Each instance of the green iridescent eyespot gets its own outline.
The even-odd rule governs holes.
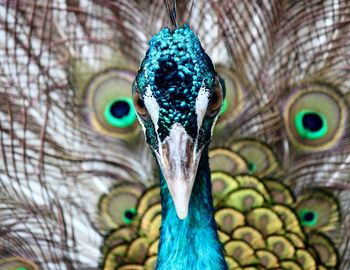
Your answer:
[[[318,213],[308,209],[304,208],[302,208],[299,212],[299,217],[301,221],[302,225],[309,227],[315,226],[317,224],[318,218]]]
[[[253,162],[248,162],[248,169],[250,173],[254,173],[256,171],[257,167],[255,163]]]
[[[122,217],[122,219],[125,224],[129,224],[133,222],[135,215],[136,217],[136,212],[137,212],[135,208],[129,208],[131,209],[127,209],[124,213]]]
[[[28,268],[24,267],[18,267],[20,268],[16,268],[16,270],[28,270]]]
[[[228,103],[226,97],[223,101],[222,106],[220,111],[220,115],[222,115],[227,111],[228,107]]]
[[[327,133],[328,129],[328,125],[326,117],[322,114],[321,113],[310,110],[302,110],[296,114],[294,121],[295,123],[295,127],[300,137],[303,138],[311,140],[316,140],[324,137]]]
[[[131,98],[125,97],[119,97],[116,99],[114,99],[109,102],[106,107],[104,113],[105,118],[108,124],[120,128],[124,128],[132,126],[136,119],[136,115]]]

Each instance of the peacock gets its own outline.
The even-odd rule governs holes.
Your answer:
[[[113,270],[172,269],[316,269],[350,269],[350,146],[349,142],[350,62],[350,3],[344,0],[276,1],[196,0],[192,1],[128,0],[7,0],[0,3],[0,185],[0,270],[93,269]]]

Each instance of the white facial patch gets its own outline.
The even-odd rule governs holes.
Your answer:
[[[156,130],[158,130],[158,126],[159,112],[160,108],[159,105],[156,100],[153,96],[151,89],[150,91],[150,87],[149,85],[144,95],[144,103],[149,114]]]
[[[206,113],[209,101],[209,90],[205,88],[202,86],[199,91],[198,95],[196,99],[196,105],[197,123],[198,131],[199,131]]]
[[[143,121],[137,113],[136,115],[137,117],[142,129],[144,133],[145,135],[146,133],[146,129],[144,124]]]

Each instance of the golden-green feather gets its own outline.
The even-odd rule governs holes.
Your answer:
[[[17,0],[0,2],[0,270],[79,269],[155,269],[161,219],[161,204],[158,168],[144,139],[136,117],[130,117],[127,127],[108,122],[105,113],[111,100],[131,98],[131,86],[147,48],[147,41],[163,27],[189,24],[213,62],[226,87],[226,97],[209,150],[216,223],[229,269],[350,269],[350,145],[349,141],[350,63],[350,3],[344,0],[278,1],[176,1],[168,1],[166,6],[161,0],[105,1],[75,0],[52,1]],[[312,135],[300,127],[300,119],[313,112],[328,128],[322,133]],[[178,16],[172,16],[175,8]]]

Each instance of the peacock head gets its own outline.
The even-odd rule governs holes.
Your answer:
[[[140,68],[133,86],[133,100],[137,115],[145,134],[147,141],[156,157],[165,179],[174,203],[178,217],[183,220],[187,217],[190,198],[199,163],[203,150],[210,141],[214,127],[220,111],[224,95],[224,88],[218,76],[210,59],[203,49],[198,39],[188,26],[184,26],[171,31],[167,28],[163,29],[150,40],[148,50]]]

